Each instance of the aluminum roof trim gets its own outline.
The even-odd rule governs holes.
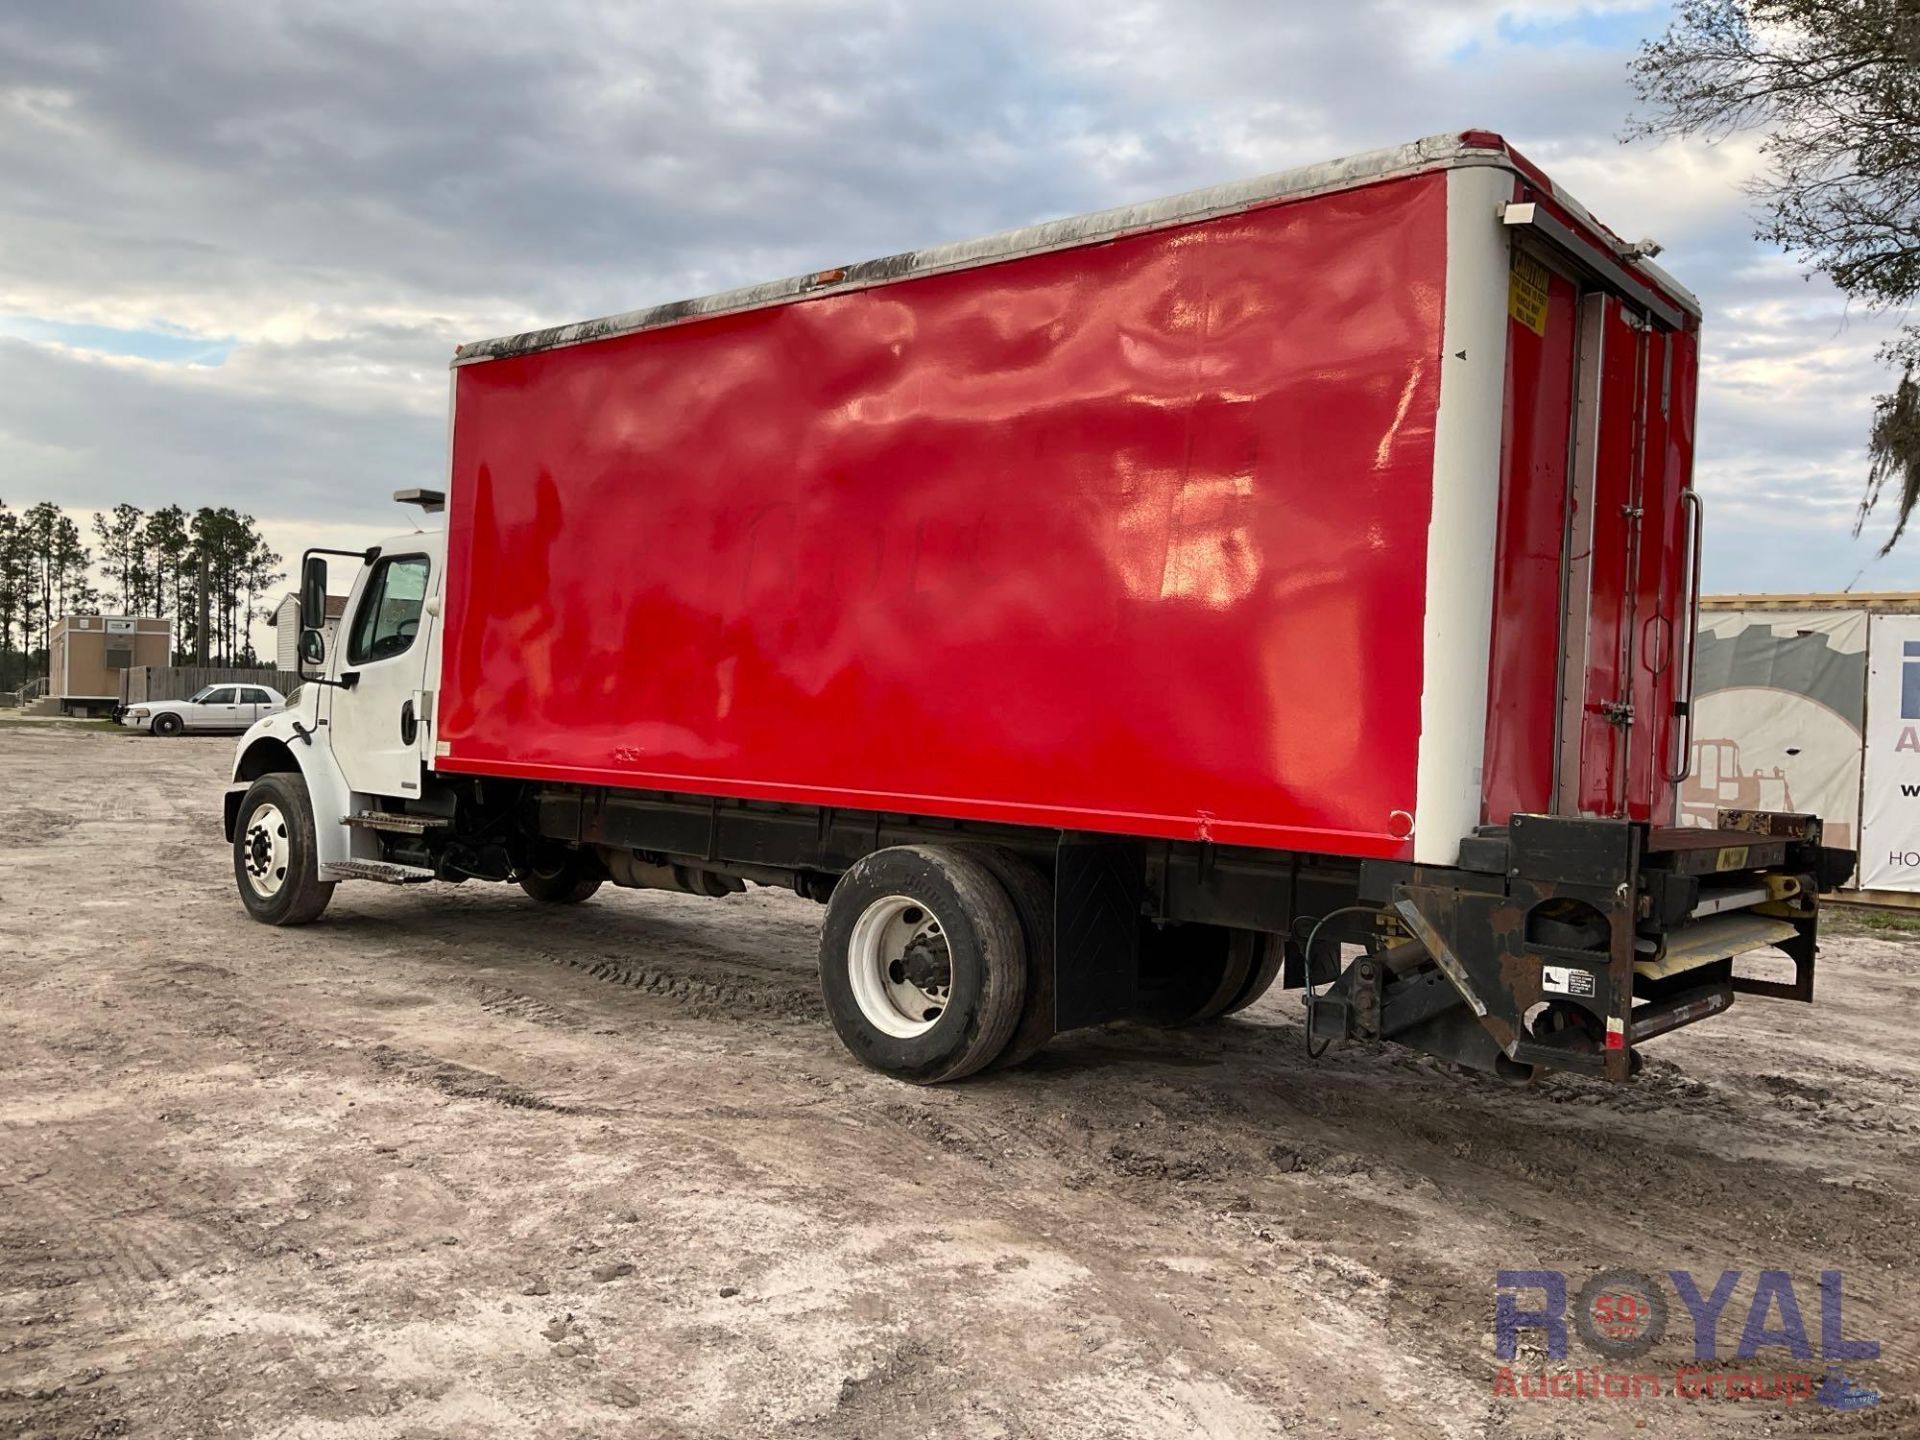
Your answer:
[[[456,351],[453,367],[561,348],[679,324],[996,263],[1012,259],[1109,241],[1123,236],[1188,224],[1284,201],[1333,192],[1433,170],[1479,165],[1503,167],[1532,183],[1501,143],[1482,143],[1491,132],[1471,131],[1431,136],[1402,145],[1143,202],[1037,224],[969,240],[917,250],[599,318],[465,344]],[[1630,266],[1698,316],[1698,301],[1645,260]],[[1605,242],[1614,239],[1581,205],[1556,187],[1553,198]]]

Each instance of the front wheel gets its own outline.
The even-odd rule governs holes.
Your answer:
[[[233,856],[236,881],[242,902],[252,917],[262,923],[279,926],[305,924],[317,919],[327,906],[336,886],[319,880],[314,819],[306,784],[297,772],[275,772],[256,779],[241,802],[234,829]]]
[[[175,737],[183,733],[185,724],[179,715],[171,713],[162,713],[154,718],[151,723],[151,734],[162,737]]]
[[[870,853],[841,877],[830,898],[821,939],[821,985],[832,1022],[848,1050],[864,1064],[900,1079],[924,1085],[957,1079],[982,1069],[1004,1051],[1020,1022],[1027,984],[1028,962],[1020,915],[1010,894],[978,857],[957,846],[902,846]]]

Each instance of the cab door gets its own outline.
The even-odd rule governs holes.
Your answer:
[[[381,554],[363,574],[341,631],[340,654],[330,697],[329,721],[335,757],[352,790],[366,794],[401,797],[418,795],[421,786],[420,705],[427,654],[427,601],[439,588],[438,557],[424,548]]]

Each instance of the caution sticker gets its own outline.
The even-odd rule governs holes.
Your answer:
[[[1550,271],[1543,263],[1523,252],[1515,252],[1510,276],[1509,307],[1510,315],[1540,336],[1546,335]]]
[[[1596,992],[1596,976],[1591,972],[1577,967],[1543,966],[1542,989],[1547,992],[1591,998]]]

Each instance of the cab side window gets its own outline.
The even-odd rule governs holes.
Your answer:
[[[429,573],[429,561],[425,555],[387,557],[378,561],[364,588],[354,620],[347,655],[348,664],[358,665],[392,658],[407,651],[417,636]]]

